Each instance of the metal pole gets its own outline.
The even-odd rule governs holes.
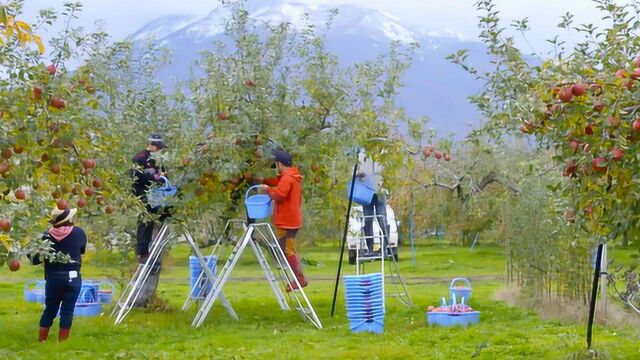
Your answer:
[[[606,320],[607,308],[607,270],[608,272],[607,265],[607,246],[605,242],[603,245],[600,274],[601,278],[601,300],[604,319]]]
[[[414,195],[413,190],[410,195],[410,239],[411,243],[412,263],[415,268],[416,262],[415,249],[414,244],[415,240],[414,229]]]
[[[588,349],[591,350],[592,340],[592,334],[596,303],[598,288],[598,282],[600,278],[600,274],[602,258],[604,244],[600,243],[598,246],[596,258],[594,276],[591,295],[587,331],[587,341]]]
[[[340,254],[337,273],[336,276],[334,291],[332,302],[331,313],[331,317],[333,317],[335,312],[335,307],[340,278],[342,264],[348,229],[349,226],[350,212],[352,206],[353,194],[355,188],[354,184],[358,167],[358,151],[356,151],[356,162],[354,166],[351,181],[351,186],[350,190],[347,210],[345,224],[342,241]]]

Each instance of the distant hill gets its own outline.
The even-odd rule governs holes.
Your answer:
[[[469,49],[469,60],[483,68],[490,64],[482,43],[466,41],[451,33],[426,32],[413,29],[392,14],[356,5],[339,7],[339,14],[327,35],[327,46],[345,65],[364,59],[372,59],[382,51],[386,50],[391,41],[400,41],[405,43],[418,42],[421,46],[415,55],[414,63],[405,76],[405,85],[400,94],[398,102],[412,116],[428,116],[431,120],[430,127],[436,130],[439,136],[446,136],[454,132],[459,140],[480,123],[479,113],[466,97],[478,92],[482,85],[457,66],[447,61],[446,56],[460,49]],[[187,79],[190,73],[190,68],[200,51],[212,48],[213,41],[223,37],[224,21],[229,11],[217,6],[203,17],[171,16],[158,19],[146,25],[130,36],[136,41],[143,41],[152,36],[173,51],[172,63],[159,73],[160,80],[169,86],[173,79]],[[286,3],[276,0],[250,5],[249,12],[256,19],[275,23],[286,21],[297,27],[302,25],[301,17],[305,13],[310,14],[311,21],[320,25],[327,19],[329,7]]]

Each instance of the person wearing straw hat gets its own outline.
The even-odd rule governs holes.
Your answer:
[[[43,342],[47,340],[50,328],[56,316],[60,311],[59,333],[58,340],[63,341],[68,339],[73,320],[75,305],[81,289],[82,281],[81,277],[82,257],[85,252],[87,241],[87,236],[81,228],[73,225],[72,221],[77,212],[76,208],[60,210],[56,207],[52,210],[50,222],[53,226],[43,235],[42,239],[51,243],[51,248],[56,257],[44,258],[45,296],[45,306],[40,320],[39,341]],[[43,262],[37,255],[31,257],[32,263],[36,265]],[[61,256],[66,259],[60,261]]]
[[[302,267],[301,259],[295,248],[295,238],[299,230],[302,226],[302,176],[300,175],[297,167],[292,166],[292,156],[285,151],[280,150],[275,153],[274,163],[277,170],[278,176],[274,178],[262,179],[263,185],[261,187],[272,199],[275,203],[275,207],[273,213],[273,221],[278,242],[286,257],[301,287],[305,287],[308,283],[304,275]],[[286,287],[287,292],[298,289],[297,283],[293,282]]]

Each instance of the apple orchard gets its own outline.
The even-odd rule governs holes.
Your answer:
[[[19,20],[21,2],[0,7],[0,114],[3,124],[0,134],[0,196],[0,264],[32,252],[47,252],[37,240],[47,226],[48,214],[53,207],[79,207],[79,218],[98,250],[128,252],[141,206],[130,190],[131,156],[145,146],[149,132],[161,132],[168,146],[158,157],[172,182],[180,188],[171,220],[212,238],[226,219],[243,215],[243,193],[258,178],[272,175],[271,154],[279,146],[291,152],[304,177],[305,239],[314,243],[338,240],[345,208],[345,186],[356,158],[354,149],[363,148],[384,166],[384,185],[391,193],[390,202],[404,225],[415,219],[416,228],[444,225],[452,238],[482,233],[506,249],[509,278],[517,271],[519,286],[585,300],[590,275],[590,253],[599,241],[637,245],[639,207],[640,81],[640,22],[627,7],[594,3],[612,22],[609,28],[573,24],[568,16],[561,25],[579,40],[570,52],[558,39],[550,41],[555,53],[533,59],[515,47],[513,38],[507,35],[492,1],[478,1],[480,37],[494,62],[490,71],[481,71],[468,62],[464,49],[449,57],[484,84],[483,91],[469,99],[482,113],[484,125],[461,143],[429,132],[427,120],[411,118],[394,102],[415,47],[393,43],[383,56],[346,67],[326,49],[322,34],[311,23],[299,31],[286,24],[261,24],[252,19],[240,2],[227,4],[231,14],[225,25],[225,41],[218,41],[195,62],[198,73],[168,93],[154,76],[170,58],[152,39],[144,44],[113,40],[104,32],[86,33],[71,26],[51,38],[46,48],[38,36],[54,22],[73,23],[82,6],[68,3],[60,14],[44,10],[31,26]],[[529,27],[526,20],[513,22],[515,30],[524,36]],[[409,212],[413,193],[417,212]],[[408,228],[402,225],[400,232],[408,239]]]

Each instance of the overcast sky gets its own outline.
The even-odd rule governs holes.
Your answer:
[[[203,16],[216,6],[218,0],[85,0],[83,13],[79,21],[84,27],[91,28],[96,20],[103,19],[107,30],[116,40],[134,32],[147,23],[160,17],[173,14],[187,14]],[[281,0],[285,2],[292,2],[312,4],[331,4],[337,7],[341,4],[354,3],[390,12],[406,20],[408,24],[435,31],[448,30],[460,34],[469,39],[477,38],[477,15],[474,9],[475,0]],[[591,0],[495,0],[504,20],[520,19],[528,16],[532,30],[528,37],[536,51],[541,51],[545,46],[545,40],[557,34],[563,34],[563,30],[556,27],[560,20],[560,16],[569,11],[574,14],[576,23],[589,23],[602,24],[601,15]],[[65,0],[26,0],[25,16],[28,20],[35,17],[39,9],[49,7],[60,10]],[[632,0],[617,0],[621,2],[629,2]],[[256,3],[262,0],[248,0]]]

